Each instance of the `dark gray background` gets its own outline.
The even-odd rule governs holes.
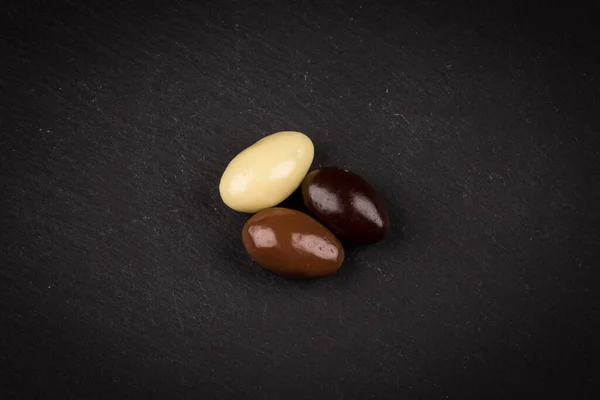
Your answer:
[[[8,399],[60,398],[335,399],[597,398],[598,282],[598,138],[600,123],[598,40],[599,12],[597,2],[571,2],[537,8],[519,1],[470,6],[468,2],[267,2],[233,1],[215,4],[180,1],[160,3],[56,1],[34,5],[8,1],[0,6],[0,195],[0,398]],[[350,249],[344,267],[333,278],[304,282],[284,280],[264,272],[246,256],[239,236],[246,217],[224,207],[218,195],[218,179],[230,158],[264,135],[281,130],[300,130],[312,137],[317,151],[314,166],[333,165],[349,168],[371,181],[388,203],[394,231],[386,241],[370,247]]]

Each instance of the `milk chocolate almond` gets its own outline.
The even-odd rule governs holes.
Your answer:
[[[245,249],[254,260],[264,268],[280,275],[291,277],[306,278],[326,276],[336,272],[340,267],[344,258],[344,250],[338,239],[324,226],[308,215],[298,211],[284,208],[268,208],[257,213],[248,220],[243,228],[242,237]]]
[[[354,243],[369,243],[376,242],[382,239],[390,227],[390,221],[387,209],[383,201],[372,186],[357,174],[349,171],[337,168],[324,168],[310,172],[304,179],[302,185],[302,192],[303,200],[310,214],[314,216],[338,236]]]

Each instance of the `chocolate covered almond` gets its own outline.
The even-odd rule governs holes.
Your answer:
[[[257,213],[248,220],[243,228],[242,237],[245,249],[254,260],[264,268],[274,273],[284,276],[302,278],[323,277],[334,273],[341,267],[344,257],[344,250],[339,240],[323,225],[308,215],[298,211],[284,208],[268,208]]]
[[[301,187],[303,200],[310,214],[314,216],[333,232],[340,237],[354,243],[373,243],[382,239],[390,228],[390,221],[387,209],[383,201],[370,184],[358,175],[352,172],[342,169],[329,167],[312,171],[304,179]]]
[[[284,200],[294,191],[298,188],[309,169],[314,155],[314,148],[311,139],[302,133],[291,131],[283,131],[265,137],[255,143],[241,152],[229,163],[220,180],[219,189],[221,197],[225,204],[236,211],[251,213],[277,205]]]

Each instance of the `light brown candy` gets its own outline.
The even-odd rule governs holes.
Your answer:
[[[252,258],[264,268],[282,276],[305,278],[326,276],[336,272],[340,267],[344,258],[344,250],[339,240],[326,228],[313,218],[301,212],[284,208],[268,208],[257,213],[247,221],[243,229],[242,237],[245,248]]]

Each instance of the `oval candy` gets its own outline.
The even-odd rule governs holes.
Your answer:
[[[252,213],[278,204],[287,198],[301,183],[311,165],[314,155],[314,147],[312,141],[305,135],[299,132],[283,131],[265,137],[239,153],[228,165],[221,178],[219,188],[221,197],[225,204],[236,211]]]
[[[344,250],[341,243],[330,231],[317,221],[308,215],[298,211],[285,208],[270,208],[258,212],[247,221],[242,232],[242,238],[245,249],[254,260],[264,268],[272,272],[283,276],[301,278],[321,277],[335,273],[340,267],[344,258]]]
[[[383,201],[369,183],[355,173],[342,169],[330,167],[312,171],[307,175],[302,184],[302,195],[304,203],[310,213],[337,235],[351,242],[358,243],[372,243],[381,240],[390,229],[390,221],[387,209]]]

